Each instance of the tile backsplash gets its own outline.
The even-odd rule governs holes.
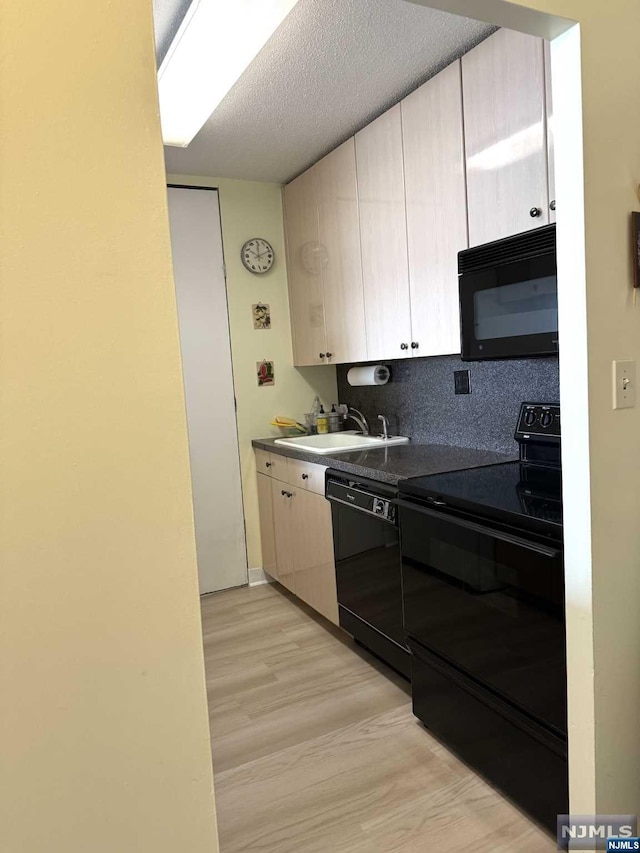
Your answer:
[[[379,433],[378,414],[388,415],[392,433],[406,435],[417,443],[449,444],[512,453],[518,452],[513,436],[520,404],[524,401],[541,402],[557,402],[559,398],[558,358],[520,359],[496,361],[462,362],[457,355],[387,362],[392,375],[386,386],[349,387],[346,377],[351,365],[339,365],[337,369],[339,400],[362,411],[368,419],[372,433]],[[454,391],[454,374],[455,370],[470,370],[471,393],[456,395]],[[357,428],[353,422],[347,422],[347,428]]]

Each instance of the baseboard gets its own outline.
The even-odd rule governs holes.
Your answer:
[[[273,582],[273,580],[270,576],[266,574],[262,568],[248,568],[248,582],[250,587]]]

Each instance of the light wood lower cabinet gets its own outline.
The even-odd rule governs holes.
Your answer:
[[[275,576],[280,583],[295,594],[294,558],[292,545],[294,532],[293,521],[293,497],[294,493],[292,487],[287,483],[275,479],[271,481],[273,514],[273,525],[276,559],[276,572]]]
[[[325,498],[312,492],[296,489],[291,500],[293,521],[291,532],[295,580],[295,594],[325,617],[338,624],[338,612],[331,512],[330,505]]]
[[[285,472],[285,479],[277,479],[266,473],[257,472],[258,494],[264,570],[303,601],[334,623],[338,625],[338,612],[332,528],[331,509],[318,485],[324,481],[325,466],[303,463],[271,453],[271,458],[280,464],[280,477]]]
[[[258,470],[257,478],[258,496],[263,565],[264,571],[272,577],[278,579],[273,511],[272,478]]]

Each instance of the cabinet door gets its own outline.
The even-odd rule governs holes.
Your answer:
[[[544,57],[546,110],[547,130],[548,183],[549,211],[549,221],[552,223],[556,221],[555,178],[555,158],[554,137],[553,114],[553,103],[551,77],[551,51],[549,41],[544,41]]]
[[[364,307],[356,178],[355,147],[352,137],[316,164],[317,177],[319,240],[325,315],[327,361],[335,363],[351,362],[368,358],[364,322]]]
[[[271,481],[274,533],[278,581],[290,591],[295,593],[295,586],[292,539],[294,530],[293,525],[293,489],[287,483],[272,479]]]
[[[462,57],[465,132],[470,246],[478,245],[548,224],[547,156],[546,151],[543,43],[541,39],[503,28]]]
[[[338,612],[331,513],[330,505],[325,498],[312,492],[297,490],[293,502],[293,516],[294,520],[292,533],[293,555],[295,571],[295,592],[297,596],[334,623],[338,625]]]
[[[398,104],[355,135],[361,244],[368,356],[369,360],[406,357],[410,352],[411,326],[402,142],[401,112]]]
[[[401,102],[405,179],[413,354],[420,356],[460,353],[460,334],[457,253],[468,246],[462,107],[461,68],[458,60]]]
[[[284,188],[284,205],[287,263],[294,361],[295,366],[302,366],[326,363],[324,356],[326,352],[325,322],[321,270],[322,254],[319,242],[316,187],[316,168],[312,167]]]
[[[273,509],[273,500],[271,478],[264,474],[258,472],[257,477],[258,500],[260,523],[262,555],[263,570],[272,577],[278,580]]]

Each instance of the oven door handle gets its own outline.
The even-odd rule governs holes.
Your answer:
[[[445,514],[436,510],[433,510],[402,500],[398,502],[401,508],[420,513],[445,523],[452,524],[470,531],[475,532],[524,549],[551,559],[561,557],[561,551],[535,542],[476,523]]]

